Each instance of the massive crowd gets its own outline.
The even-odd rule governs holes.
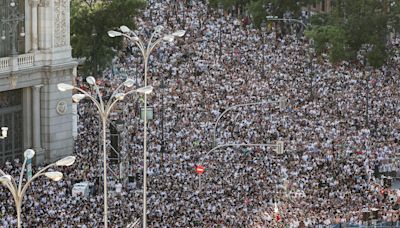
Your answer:
[[[139,34],[148,36],[156,25],[163,25],[166,33],[181,29],[187,29],[185,37],[172,44],[163,44],[154,51],[150,59],[148,83],[156,88],[147,101],[154,109],[154,118],[148,122],[149,175],[148,180],[148,226],[153,227],[209,227],[214,226],[239,227],[271,227],[283,224],[298,227],[344,223],[362,224],[364,211],[379,208],[379,220],[398,222],[398,205],[390,199],[397,193],[381,183],[380,173],[399,170],[399,72],[399,54],[391,59],[380,69],[368,69],[356,62],[344,62],[338,65],[331,65],[326,57],[316,57],[305,38],[298,38],[294,35],[281,35],[275,30],[263,33],[243,23],[234,16],[211,10],[204,1],[152,0],[141,18],[137,19]],[[63,170],[66,175],[63,181],[55,183],[42,179],[36,182],[28,192],[23,205],[23,221],[26,227],[101,227],[103,212],[101,181],[101,163],[102,155],[99,151],[99,118],[96,110],[88,99],[78,104],[79,122],[74,154],[77,156],[77,165]],[[133,95],[120,103],[112,115],[119,122],[121,155],[125,168],[111,165],[114,171],[130,177],[130,185],[110,173],[110,190],[119,182],[125,183],[120,195],[112,191],[109,198],[109,219],[112,227],[122,227],[142,216],[143,124],[139,117],[143,100]],[[122,81],[121,72],[125,71],[139,86],[143,85],[143,61],[136,47],[127,43],[126,50],[119,52],[113,66],[98,83],[106,98]],[[284,154],[276,154],[272,147],[224,147],[204,156],[212,147],[214,122],[226,108],[236,104],[280,99],[287,98],[287,106],[281,110],[276,103],[235,109],[224,115],[217,128],[217,145],[241,143],[273,144],[277,140],[285,141]],[[16,220],[12,199],[6,191],[0,191],[0,227],[16,227]],[[88,198],[70,196],[73,183],[87,181],[94,183],[94,193]],[[3,170],[15,176],[22,162],[6,164]],[[164,114],[165,153],[162,154],[161,119],[162,110]],[[89,91],[89,85],[79,75],[76,84]],[[200,179],[194,169],[199,163],[206,168]],[[280,221],[275,220],[274,203],[279,209]],[[399,51],[397,40],[393,40],[393,49]],[[163,77],[165,88],[159,88]]]

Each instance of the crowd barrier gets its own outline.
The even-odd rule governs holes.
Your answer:
[[[362,225],[356,224],[339,224],[328,226],[324,225],[314,226],[316,228],[323,228],[327,227],[332,228],[400,228],[400,221],[392,222],[371,222],[371,220],[368,224],[366,223]]]

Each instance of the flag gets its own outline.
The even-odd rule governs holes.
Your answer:
[[[244,200],[244,204],[247,206],[250,202],[250,200],[246,197]]]
[[[275,201],[274,209],[275,217],[277,222],[280,222],[281,221],[281,217],[279,213],[279,210]]]

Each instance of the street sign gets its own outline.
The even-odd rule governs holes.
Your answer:
[[[204,171],[204,167],[200,165],[196,167],[196,171],[200,176]]]
[[[277,141],[276,143],[276,147],[275,152],[280,155],[281,154],[285,153],[284,152],[284,142],[282,141]]]
[[[148,120],[152,120],[153,118],[153,107],[149,106],[148,105],[146,113],[147,119]],[[140,119],[143,120],[144,118],[144,107],[140,107]]]

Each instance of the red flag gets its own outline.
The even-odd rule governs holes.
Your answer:
[[[275,217],[277,222],[279,222],[281,220],[281,216],[280,216],[278,207],[277,206],[276,202],[275,201],[274,209]]]
[[[246,197],[244,201],[244,204],[247,205],[250,203],[250,200]]]

